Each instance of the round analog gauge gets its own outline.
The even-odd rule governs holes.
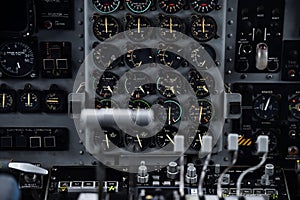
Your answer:
[[[160,21],[159,25],[160,29],[159,34],[163,40],[171,42],[171,41],[175,41],[181,38],[183,32],[184,34],[185,30],[185,25],[183,21],[178,17],[174,16],[168,16],[162,15],[159,17]]]
[[[300,96],[296,96],[289,100],[289,110],[292,116],[297,119],[300,119]]]
[[[116,46],[108,44],[101,44],[96,47],[93,52],[93,59],[96,66],[102,69],[107,69],[109,70],[115,68],[120,63],[122,59],[120,50]]]
[[[161,95],[165,96],[163,97],[171,98],[181,94],[183,91],[184,93],[184,87],[183,82],[181,77],[178,73],[171,71],[169,71],[166,73],[161,74],[159,78],[157,80],[157,89]]]
[[[104,128],[102,132],[104,133],[104,137],[101,135],[95,135],[95,139],[96,143],[100,143],[103,150],[108,151],[110,151],[120,146],[122,142],[120,132],[112,128]]]
[[[152,138],[148,132],[144,131],[141,131],[135,134],[129,135],[130,134],[125,134],[125,142],[127,150],[133,152],[138,152],[147,150],[150,146],[151,148]]]
[[[182,9],[184,5],[184,0],[158,0],[159,6],[164,12],[169,13],[171,14],[176,13]]]
[[[137,13],[143,13],[147,11],[150,7],[151,6],[152,0],[125,0],[127,6],[132,12]]]
[[[10,42],[5,44],[0,47],[0,68],[3,73],[8,76],[15,77],[23,77],[29,74],[33,71],[34,67],[35,59],[33,51],[27,44],[20,42]]]
[[[207,69],[212,66],[207,65],[211,62],[207,62],[206,57],[204,55],[204,51],[205,51],[209,54],[212,59],[212,60],[216,60],[216,53],[214,49],[214,48],[209,45],[205,44],[202,44],[201,47],[193,49],[191,53],[191,58],[193,63],[192,64],[201,69]]]
[[[268,136],[269,144],[269,152],[273,152],[276,149],[277,145],[278,142],[277,137],[275,132],[270,130],[261,130],[259,131],[255,134],[254,141],[256,141],[257,137],[261,135],[265,135]]]
[[[160,132],[156,134],[156,141],[159,147],[162,148],[166,146],[170,143],[173,144],[172,146],[173,148],[174,143],[174,136],[177,134],[178,130],[176,127],[170,126],[164,126]]]
[[[263,120],[269,120],[275,118],[279,113],[279,103],[275,95],[263,94],[259,96],[254,100],[253,109],[257,117]]]
[[[151,48],[135,48],[137,49],[132,49],[128,50],[126,56],[125,60],[129,67],[133,68],[140,67],[145,64],[149,64],[154,62],[154,57],[153,57]]]
[[[40,95],[39,91],[35,90],[22,90],[18,92],[19,96],[18,109],[19,107],[20,112],[35,112],[39,111],[40,107]]]
[[[203,146],[202,137],[205,135],[207,135],[208,127],[202,126],[200,125],[196,131],[194,127],[190,127],[188,130],[187,143],[189,146],[189,147],[191,150],[200,151],[202,144]]]
[[[197,70],[190,70],[188,76],[188,80],[197,97],[200,98],[209,96],[209,90],[204,78],[201,75]]]
[[[197,12],[202,13],[207,13],[215,9],[216,6],[218,2],[218,0],[192,0],[191,5],[193,9]]]
[[[114,88],[115,89],[116,89],[115,87],[119,79],[119,77],[115,74],[114,73],[105,71],[100,78],[100,79],[97,86],[96,93],[101,97],[105,98],[109,98],[112,96]]]
[[[93,25],[93,32],[96,38],[100,40],[101,41],[112,38],[112,37],[120,32],[120,27],[118,23],[117,19],[111,16],[105,15],[101,15],[103,16],[96,16]]]
[[[201,124],[206,124],[210,122],[210,121],[213,117],[214,113],[214,109],[212,104],[210,101],[203,99],[199,100],[198,101],[198,105],[191,105],[189,109],[189,114],[192,121]]]
[[[166,66],[176,69],[177,68],[182,64],[183,60],[183,59],[179,54],[181,51],[182,53],[183,49],[173,45],[170,45],[168,46],[158,50],[158,58],[160,63],[165,65]],[[172,52],[177,52],[175,53]]]
[[[117,10],[120,5],[120,0],[93,0],[93,3],[96,9],[101,13],[102,13],[106,14],[111,13]]]
[[[212,17],[208,16],[198,16],[194,18],[191,24],[191,32],[193,37],[197,40],[201,42],[205,42],[210,40],[216,36],[217,29],[217,25],[215,21]]]
[[[129,102],[129,108],[133,110],[148,109],[150,109],[151,105],[147,102],[144,100],[139,99],[137,100],[133,100]]]
[[[95,103],[95,108],[98,109],[104,109],[115,108],[119,108],[118,104],[114,101],[110,99],[102,99],[96,98]]]
[[[182,114],[182,109],[180,105],[177,101],[171,100],[166,100],[162,102],[159,102],[161,105],[162,103],[165,110],[165,112],[161,113],[162,114],[157,117],[161,120],[162,120],[166,118],[166,120],[165,124],[170,125],[174,124],[180,121]]]
[[[14,100],[15,96],[13,92],[7,91],[5,90],[1,90],[0,93],[0,111],[1,113],[12,112],[14,109]]]
[[[46,112],[61,112],[66,111],[67,97],[66,93],[63,91],[57,90],[59,91],[48,91],[45,96],[45,104]]]
[[[127,34],[129,38],[133,41],[139,42],[148,39],[151,34],[151,29],[149,28],[151,25],[150,21],[148,18],[141,16],[130,16],[130,14],[127,18],[126,29],[128,32]]]
[[[153,93],[153,88],[151,82],[151,78],[146,74],[142,72],[135,72],[133,73],[127,73],[126,75],[125,84],[125,88],[126,92],[135,98],[138,99],[142,98]]]

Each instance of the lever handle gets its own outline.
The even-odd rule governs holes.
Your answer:
[[[48,170],[47,170],[43,168],[29,163],[17,162],[11,162],[8,164],[8,168],[17,170],[28,173],[40,174],[41,175],[46,175],[48,174]]]
[[[268,48],[267,44],[263,43],[259,43],[258,45],[257,43],[256,52],[256,68],[259,70],[265,70],[267,68],[268,64]]]

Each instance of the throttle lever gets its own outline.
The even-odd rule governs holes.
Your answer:
[[[43,168],[30,163],[20,162],[16,162],[9,160],[0,160],[0,169],[12,169],[17,170],[23,172],[36,174],[43,175],[48,175],[48,170],[47,170]]]

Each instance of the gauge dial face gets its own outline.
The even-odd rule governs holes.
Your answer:
[[[147,11],[150,7],[152,2],[151,0],[125,0],[126,4],[126,5],[132,12],[137,13],[143,13]]]
[[[120,0],[93,0],[93,3],[96,9],[101,13],[102,13],[106,14],[111,13],[117,10],[120,4]]]
[[[50,91],[45,95],[45,99],[46,111],[51,112],[62,112],[66,110],[66,93],[63,91]]]
[[[292,116],[297,119],[300,119],[300,96],[297,96],[289,100],[289,110]]]
[[[197,70],[190,70],[188,76],[188,80],[197,97],[200,98],[209,96],[210,93],[209,92],[208,86],[206,84],[205,80]]]
[[[95,103],[95,108],[98,109],[104,109],[115,108],[119,108],[118,104],[114,101],[110,99],[102,99],[96,98]]]
[[[121,55],[120,49],[115,46],[107,44],[101,44],[94,49],[93,54],[93,59],[96,66],[102,69],[107,69],[109,70],[115,68],[121,61],[122,59],[123,58],[118,56]]]
[[[101,135],[95,135],[95,139],[96,143],[100,143],[103,150],[106,151],[110,151],[120,146],[122,142],[121,137],[121,136],[120,132],[112,128],[104,128],[102,132],[104,133],[104,137]]]
[[[207,135],[208,128],[204,126],[199,126],[197,130],[194,129],[196,128],[190,127],[188,131],[187,142],[190,146],[189,147],[191,150],[200,151],[202,144],[203,146],[202,137],[205,135]]]
[[[148,18],[141,16],[128,16],[128,19],[126,25],[126,30],[128,30],[128,37],[133,41],[139,42],[148,39],[151,34],[151,29],[149,28],[151,25],[150,21]]]
[[[255,142],[257,138],[260,135],[264,135],[268,136],[269,146],[269,152],[272,152],[276,150],[278,142],[278,140],[275,132],[270,130],[262,130],[258,131],[255,135]]]
[[[139,99],[151,94],[153,94],[153,88],[151,84],[151,78],[146,74],[142,72],[134,72],[132,73],[128,73],[127,72],[124,86],[125,84],[125,89],[128,94],[137,99]]]
[[[192,121],[200,124],[206,124],[210,122],[210,121],[213,117],[214,113],[214,109],[212,104],[210,101],[203,99],[199,100],[198,101],[198,105],[191,105],[191,107],[189,109],[190,119],[191,117]]]
[[[151,105],[147,102],[144,100],[139,99],[137,100],[133,100],[129,102],[129,108],[133,110],[148,109],[150,109]]]
[[[151,147],[152,143],[152,138],[149,133],[145,131],[142,131],[135,134],[129,135],[130,134],[125,134],[125,143],[127,150],[133,152],[137,152],[144,151],[150,147]]]
[[[263,94],[259,96],[254,100],[253,108],[255,113],[257,117],[263,120],[269,120],[275,118],[277,115],[278,117],[279,109],[279,103],[277,99],[274,95],[264,94]]]
[[[168,72],[161,74],[159,78],[157,80],[157,89],[161,95],[165,96],[163,97],[171,98],[177,96],[175,95],[179,95],[184,92],[184,87],[182,79],[180,75],[175,72],[171,71],[168,71]]]
[[[191,29],[192,36],[197,40],[201,42],[205,42],[210,40],[214,38],[216,35],[217,29],[217,25],[215,21],[212,17],[208,16],[198,16],[194,18],[192,22]]]
[[[168,16],[162,15],[159,17],[160,21],[159,25],[160,29],[159,33],[160,37],[166,41],[175,41],[181,38],[183,32],[184,34],[185,30],[185,25],[183,21],[178,17],[174,16]]]
[[[173,144],[171,147],[175,144],[174,141],[174,136],[177,134],[178,130],[176,127],[170,126],[164,126],[160,132],[156,134],[156,141],[159,147],[162,148],[166,146],[170,143]]]
[[[95,17],[95,20],[93,24],[93,32],[96,38],[100,40],[101,41],[112,38],[112,37],[120,32],[120,27],[118,23],[117,19],[111,16],[105,15],[101,15],[103,16],[99,16]]]
[[[14,109],[14,95],[13,93],[8,91],[2,91],[4,90],[0,91],[0,111],[1,113],[12,112]]]
[[[96,93],[101,97],[106,98],[110,98],[113,94],[113,90],[116,89],[116,85],[119,79],[119,77],[115,74],[114,73],[105,71],[100,78],[100,79],[97,86]]]
[[[27,44],[20,42],[10,42],[5,44],[0,47],[0,68],[2,72],[8,76],[15,77],[23,77],[27,75],[31,72],[33,72],[35,59],[33,51]]]
[[[184,5],[184,0],[159,0],[158,3],[159,1],[159,6],[164,12],[169,13],[171,14],[176,13],[182,9]]]
[[[160,63],[165,65],[166,66],[176,69],[177,68],[182,64],[183,60],[183,59],[179,54],[184,50],[176,46],[170,45],[171,46],[163,47],[163,49],[158,49],[158,58]],[[177,53],[172,53],[175,52]]]
[[[18,104],[20,112],[37,112],[40,108],[40,95],[38,91],[31,90],[25,91],[27,90],[21,90],[23,91],[19,91],[19,102]]]
[[[166,118],[166,120],[165,124],[170,125],[174,124],[180,121],[182,114],[182,109],[180,105],[177,101],[171,100],[167,100],[158,103],[162,104],[165,110],[160,116],[157,117],[161,120],[164,120],[162,119]]]
[[[191,53],[191,57],[192,61],[195,66],[200,68],[201,69],[208,69],[210,67],[209,64],[211,62],[207,62],[206,57],[205,55],[204,57],[204,51],[206,51],[215,62],[216,58],[216,53],[214,49],[214,48],[209,45],[205,44],[202,44],[201,47],[193,49]]]
[[[215,9],[216,6],[218,2],[218,0],[193,0],[191,3],[193,9],[197,12],[202,13],[206,13],[210,12]]]
[[[127,51],[126,57],[125,59],[127,64],[132,68],[136,68],[140,67],[145,64],[149,64],[154,62],[154,57],[153,57],[151,48],[138,48],[136,49],[131,49]]]

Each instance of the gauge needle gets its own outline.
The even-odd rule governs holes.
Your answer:
[[[140,61],[138,65],[139,68],[142,64],[142,61]]]
[[[56,100],[48,100],[45,102],[50,103],[58,103],[60,101]]]
[[[170,141],[173,145],[175,145],[174,141],[172,139],[169,135],[166,135],[166,136]]]
[[[4,108],[5,104],[5,93],[3,93],[2,98],[2,108]]]
[[[265,105],[264,111],[266,111],[269,105],[270,101],[271,98],[269,96],[269,99],[267,100],[266,107]]]
[[[202,116],[203,108],[201,105],[199,112],[199,123],[201,123]]]
[[[113,93],[113,92],[110,86],[107,86],[107,88],[109,91],[109,92]]]
[[[20,70],[21,67],[19,62],[17,62],[17,66]]]
[[[168,113],[169,125],[171,124],[171,107],[168,108]]]
[[[198,134],[199,140],[202,147],[203,145],[201,134]]]
[[[173,29],[172,18],[170,16],[170,33],[173,33]]]
[[[142,148],[142,144],[140,139],[137,133],[136,135],[140,148]]]
[[[145,93],[144,88],[143,90],[142,86],[137,87],[144,93]]]
[[[30,93],[28,93],[27,96],[27,102],[28,106],[30,106],[30,102],[31,104],[30,99]]]
[[[107,17],[105,17],[105,28],[106,34],[108,31],[108,26]]]
[[[140,16],[138,19],[138,33],[140,33]]]
[[[205,18],[203,16],[202,21],[202,32],[205,33]]]
[[[105,136],[106,138],[106,143],[108,149],[109,147],[109,141],[107,133]]]
[[[206,86],[204,84],[203,89],[205,92],[208,92],[208,90]]]

